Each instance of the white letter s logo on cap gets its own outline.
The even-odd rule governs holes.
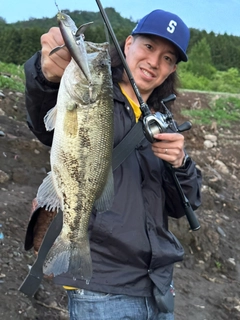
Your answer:
[[[175,30],[176,25],[177,27],[177,22],[173,20],[172,19],[169,23],[169,25],[167,29],[168,32],[173,33]]]

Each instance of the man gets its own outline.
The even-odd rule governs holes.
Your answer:
[[[91,233],[90,242],[93,265],[93,275],[89,284],[80,279],[72,279],[72,275],[66,274],[54,278],[55,283],[62,285],[68,290],[70,319],[92,320],[151,319],[170,320],[174,319],[173,313],[161,309],[161,305],[156,303],[154,296],[155,288],[163,296],[169,291],[175,262],[183,259],[183,248],[168,228],[167,215],[180,219],[184,214],[183,206],[170,172],[166,167],[163,160],[169,163],[176,171],[183,190],[194,210],[201,204],[200,194],[201,174],[190,157],[184,152],[184,135],[175,132],[155,134],[156,141],[151,145],[145,138],[114,173],[115,196],[113,206],[109,211],[99,214],[93,210],[89,226]],[[174,14],[160,10],[155,10],[140,20],[138,24],[122,46],[128,64],[143,99],[149,106],[153,112],[161,110],[161,99],[176,91],[176,74],[177,64],[181,61],[187,61],[186,51],[189,39],[189,30],[182,20]],[[42,50],[34,55],[25,65],[26,81],[26,103],[29,127],[42,142],[50,146],[52,142],[52,133],[45,130],[43,119],[48,110],[55,105],[60,79],[71,58],[66,48],[49,57],[50,50],[64,43],[58,28],[51,28],[49,32],[41,37]],[[118,144],[131,129],[141,116],[139,104],[117,53],[113,49],[111,53],[114,90],[114,145]]]

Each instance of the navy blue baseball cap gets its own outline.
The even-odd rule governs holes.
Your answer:
[[[133,30],[131,35],[140,34],[144,34],[155,35],[163,38],[168,40],[176,46],[178,50],[179,56],[178,62],[183,61],[187,62],[188,58],[186,53],[190,37],[190,30],[186,25],[177,15],[163,10],[158,9],[153,11],[141,19]]]

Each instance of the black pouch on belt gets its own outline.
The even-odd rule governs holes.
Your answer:
[[[156,303],[159,309],[162,313],[173,313],[174,309],[174,303],[175,291],[173,285],[171,284],[164,296],[159,289],[155,286],[154,285],[153,293]]]

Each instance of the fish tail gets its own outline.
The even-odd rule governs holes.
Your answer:
[[[43,274],[55,276],[65,273],[70,273],[74,278],[79,279],[83,279],[89,282],[92,276],[92,263],[89,243],[89,239],[82,239],[82,241],[74,243],[64,239],[59,236],[53,246],[48,253],[48,254],[44,263]]]
[[[76,243],[72,243],[72,245],[69,264],[69,273],[73,275],[75,278],[79,278],[86,280],[86,282],[89,282],[92,276],[92,262],[90,248],[89,241],[86,237],[86,239],[82,239],[81,242]]]
[[[47,275],[56,276],[67,272],[69,267],[70,253],[70,243],[69,241],[65,241],[65,239],[61,238],[61,233],[60,235],[57,239],[54,244],[49,251],[45,260],[43,268],[43,273]]]

